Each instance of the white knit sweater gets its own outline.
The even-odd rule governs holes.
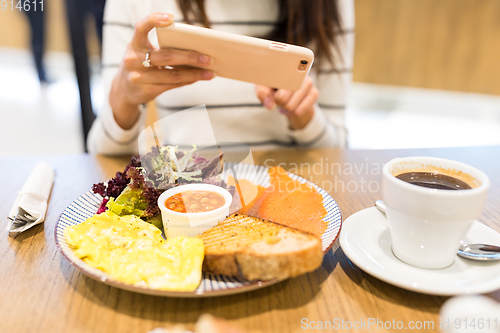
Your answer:
[[[202,81],[163,93],[156,100],[159,119],[167,117],[179,111],[200,105],[206,106],[214,136],[217,141],[246,143],[254,149],[296,146],[312,147],[331,146],[345,146],[347,134],[344,124],[344,114],[347,90],[351,77],[354,40],[354,17],[353,0],[338,0],[342,21],[342,31],[338,32],[340,55],[332,48],[335,58],[334,69],[325,61],[319,70],[312,69],[310,75],[320,93],[314,117],[303,129],[294,131],[289,129],[287,119],[277,111],[270,111],[264,108],[255,94],[254,84],[218,77],[210,81]],[[182,21],[182,15],[174,0],[107,0],[104,18],[103,65],[103,77],[106,101],[90,131],[88,139],[89,152],[105,154],[126,154],[138,152],[138,136],[144,128],[145,114],[144,110],[139,120],[130,130],[123,130],[115,121],[108,99],[112,81],[119,69],[127,44],[131,41],[135,22],[153,12],[164,12],[174,14],[177,20]],[[272,30],[276,23],[278,15],[277,0],[206,0],[206,10],[213,29],[252,36],[264,36]],[[188,145],[192,144],[194,130],[191,123],[177,124],[168,127],[168,133],[179,143]],[[155,29],[149,35],[150,42],[157,47]]]

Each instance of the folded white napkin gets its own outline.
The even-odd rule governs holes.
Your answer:
[[[10,236],[14,236],[21,232],[26,230],[38,224],[43,222],[46,214],[48,201],[54,180],[55,174],[54,170],[46,162],[39,162],[29,176],[17,197],[9,213],[9,217],[14,219],[20,208],[32,215],[34,221],[26,224],[18,228],[14,228],[11,222],[7,228]]]

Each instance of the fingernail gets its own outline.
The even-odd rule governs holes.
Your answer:
[[[274,109],[275,105],[274,101],[272,97],[266,97],[263,104],[264,104],[265,107],[270,110]]]
[[[293,113],[288,110],[281,107],[280,106],[279,111],[280,113],[284,115],[290,115]]]
[[[203,79],[209,80],[213,78],[215,76],[213,72],[209,71],[204,71],[202,74]]]
[[[199,62],[203,64],[209,64],[211,59],[210,58],[209,56],[204,55],[200,55],[199,58]]]
[[[168,23],[174,21],[174,16],[172,14],[162,13],[159,16],[159,18],[160,22],[164,23]]]

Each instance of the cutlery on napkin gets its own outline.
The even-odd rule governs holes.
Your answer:
[[[55,174],[54,170],[46,162],[39,162],[35,167],[28,177],[24,185],[18,195],[9,213],[8,219],[11,220],[6,229],[9,231],[9,236],[14,237],[20,233],[44,221],[47,209],[48,201],[54,180]]]

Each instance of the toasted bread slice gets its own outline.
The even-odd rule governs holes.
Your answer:
[[[204,241],[205,249],[205,257],[203,265],[203,270],[208,273],[228,275],[251,280],[260,280],[283,279],[300,275],[315,270],[321,265],[324,254],[321,248],[321,241],[313,235],[262,219],[244,215],[235,214],[198,236]]]

